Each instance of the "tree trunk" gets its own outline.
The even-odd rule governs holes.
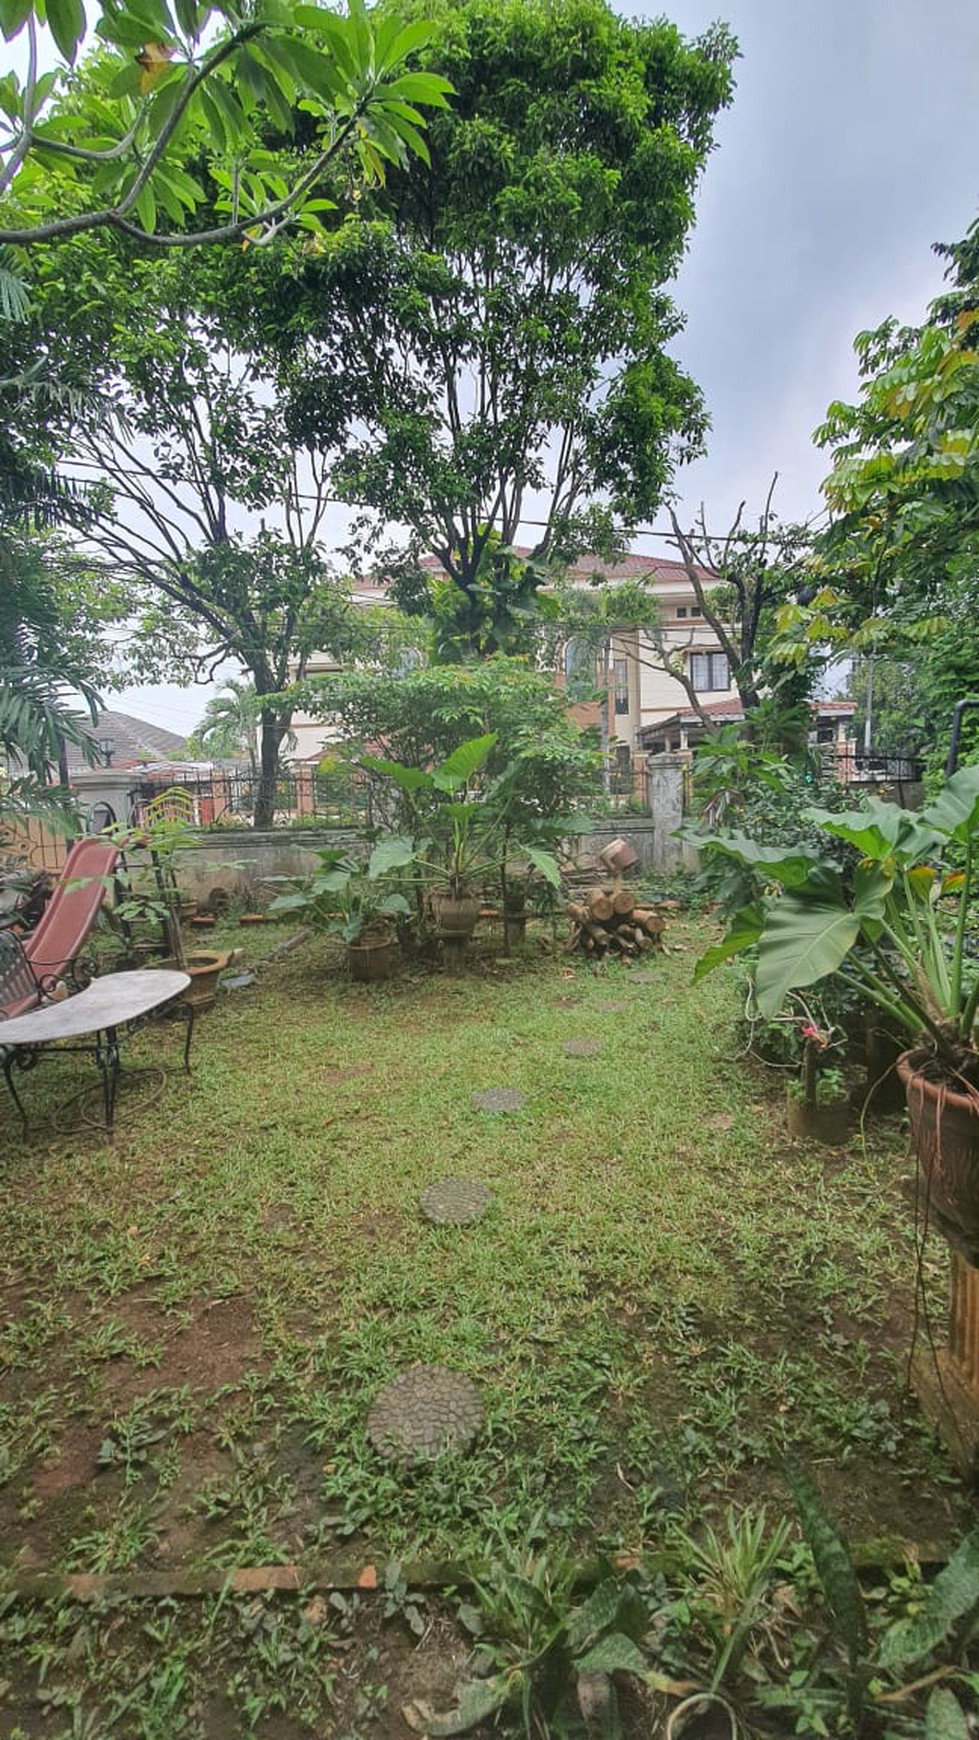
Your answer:
[[[286,730],[277,720],[262,715],[260,722],[260,771],[254,806],[253,825],[255,829],[270,829],[273,825],[276,806],[276,793],[279,762],[279,752]]]

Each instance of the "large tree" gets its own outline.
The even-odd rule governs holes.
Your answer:
[[[87,465],[102,481],[89,498],[82,543],[128,591],[130,614],[141,630],[142,664],[135,648],[129,650],[138,674],[149,677],[163,668],[191,679],[210,675],[226,660],[238,662],[254,684],[260,740],[256,826],[268,825],[273,815],[280,749],[290,727],[291,705],[278,698],[315,650],[345,651],[357,636],[345,589],[322,556],[319,541],[329,492],[325,472],[314,457],[305,465],[287,436],[281,401],[253,355],[229,348],[218,311],[208,303],[214,257],[199,251],[150,261],[109,235],[91,235],[45,250],[32,261],[32,332],[36,348],[55,362],[83,345],[86,370],[115,405],[114,418],[90,417],[83,402],[63,435],[63,453],[70,465]]]
[[[364,529],[380,539],[397,524],[409,530],[390,566],[397,600],[410,612],[442,616],[459,650],[485,654],[519,645],[549,558],[611,543],[655,510],[678,454],[696,452],[706,423],[698,390],[665,349],[682,322],[665,289],[681,258],[716,113],[730,97],[733,42],[720,26],[689,45],[669,23],[627,24],[600,0],[462,0],[415,0],[436,27],[424,59],[446,71],[458,94],[429,127],[430,161],[405,176],[396,171],[314,247],[253,262],[237,307],[242,328],[259,322],[291,396],[290,426],[296,439],[344,454],[333,475],[339,493],[365,509]],[[513,547],[527,515],[543,519],[531,569]],[[417,564],[422,552],[438,557],[440,574]]]

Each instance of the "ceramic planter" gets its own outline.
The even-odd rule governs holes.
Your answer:
[[[447,895],[433,896],[432,903],[439,935],[452,939],[468,939],[472,934],[480,917],[481,904],[477,899],[465,897],[454,897]]]

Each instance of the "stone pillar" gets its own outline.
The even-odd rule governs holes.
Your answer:
[[[680,841],[672,837],[683,821],[684,807],[684,789],[689,759],[681,753],[668,752],[649,756],[646,761],[646,792],[648,808],[654,824],[651,852],[651,869],[669,873],[688,866],[689,854]]]

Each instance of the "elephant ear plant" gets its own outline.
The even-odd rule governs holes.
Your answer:
[[[724,940],[707,951],[695,969],[698,979],[735,954],[756,946],[755,991],[761,1015],[776,1017],[789,992],[836,974],[884,1013],[916,1049],[916,1064],[928,1075],[971,1092],[979,1091],[979,1052],[975,1046],[979,972],[972,956],[969,922],[979,847],[979,766],[969,766],[954,774],[934,803],[919,813],[873,798],[861,810],[840,814],[812,808],[807,815],[826,835],[854,846],[860,858],[851,877],[803,847],[761,847],[742,834],[714,834],[700,842],[761,873],[773,890],[737,913]]]
[[[326,849],[319,853],[318,867],[308,878],[288,878],[292,892],[278,896],[271,904],[270,912],[300,916],[311,928],[335,935],[349,945],[390,929],[391,922],[411,911],[404,895],[390,885],[393,874],[412,863],[413,843],[392,836],[377,842],[366,865],[359,864],[342,849]]]

